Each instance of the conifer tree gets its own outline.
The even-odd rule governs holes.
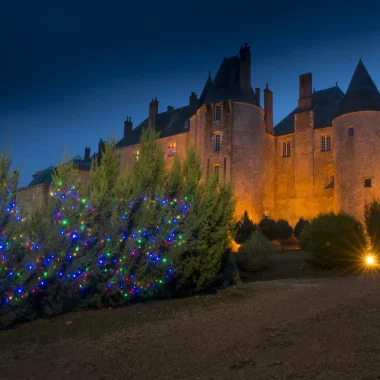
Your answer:
[[[167,195],[171,197],[177,197],[181,195],[182,194],[183,186],[183,177],[181,161],[176,155],[174,158],[173,164],[168,174],[165,188],[166,192],[166,196]]]

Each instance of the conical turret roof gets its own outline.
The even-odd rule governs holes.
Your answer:
[[[204,99],[206,96],[209,89],[212,85],[213,82],[211,76],[211,71],[209,71],[208,79],[207,80],[204,87],[200,97],[199,100],[199,104],[202,104]]]
[[[380,94],[376,86],[365,67],[363,63],[360,59],[353,75],[350,83],[336,116],[337,117],[345,114],[362,111],[380,111]]]

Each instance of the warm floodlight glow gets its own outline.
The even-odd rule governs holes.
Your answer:
[[[374,265],[375,263],[375,258],[372,256],[367,256],[365,260],[367,265]]]

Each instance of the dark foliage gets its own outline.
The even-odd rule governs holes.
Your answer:
[[[313,253],[317,264],[324,268],[353,268],[358,266],[362,259],[362,257],[366,250],[366,238],[362,224],[350,215],[343,213],[338,214],[331,213],[327,214],[322,214],[312,220],[310,224],[306,227],[301,235],[300,244],[301,249],[309,251]]]
[[[297,223],[294,228],[294,236],[298,239],[300,239],[302,233],[306,226],[310,223],[309,221],[302,218],[297,222]]]
[[[260,221],[259,226],[259,230],[261,234],[271,241],[279,239],[281,236],[282,231],[281,230],[281,226],[279,225],[272,219],[265,217]]]
[[[364,219],[367,232],[371,242],[372,250],[377,254],[380,250],[380,202],[377,200],[373,200],[365,204],[364,213]]]
[[[237,244],[242,244],[246,242],[249,238],[252,233],[257,229],[257,225],[252,222],[249,217],[247,211],[245,211],[243,216],[236,224],[235,231],[235,239],[234,239]]]

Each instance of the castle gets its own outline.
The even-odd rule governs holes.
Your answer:
[[[293,226],[301,217],[311,219],[321,212],[344,211],[362,219],[364,202],[372,196],[380,196],[380,167],[376,160],[380,139],[380,94],[360,59],[345,95],[338,86],[312,92],[312,73],[302,74],[299,78],[299,104],[277,126],[273,126],[273,92],[265,85],[262,104],[260,89],[251,87],[251,55],[249,46],[245,44],[236,56],[224,58],[214,79],[209,75],[199,98],[192,92],[188,104],[180,108],[167,107],[166,112],[160,112],[157,97],[149,103],[149,116],[133,130],[130,116],[124,123],[123,137],[116,145],[120,149],[123,165],[130,163],[134,154],[139,156],[139,142],[141,131],[150,123],[160,134],[160,143],[165,153],[166,166],[171,167],[174,155],[183,156],[189,144],[195,144],[201,155],[204,174],[218,173],[221,178],[233,181],[237,200],[236,219],[246,210],[254,221],[259,221],[265,215],[275,219],[287,219]],[[43,204],[43,198],[47,196],[52,167],[36,173],[30,185],[18,191],[20,200],[29,211]],[[86,147],[84,158],[78,157],[74,159],[83,180],[87,178],[91,160],[100,156],[103,144],[102,139],[99,144],[99,153],[90,157],[90,149]]]

